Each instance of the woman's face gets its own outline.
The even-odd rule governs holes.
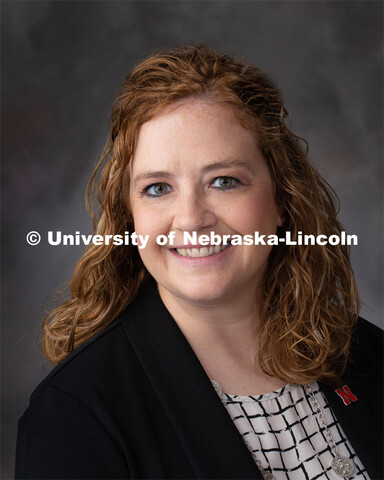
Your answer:
[[[212,232],[221,235],[240,235],[253,234],[256,230],[262,234],[275,234],[281,221],[274,197],[274,189],[268,167],[258,148],[254,134],[240,124],[229,107],[200,100],[191,100],[166,111],[143,125],[140,130],[131,173],[130,199],[136,234],[150,235],[147,247],[139,250],[143,263],[158,283],[160,292],[194,304],[214,304],[218,302],[228,302],[246,294],[254,297],[255,291],[264,274],[271,246],[229,246],[225,249],[204,247],[188,244],[184,241],[184,232],[196,232],[198,236]],[[157,235],[167,235],[172,231],[176,232],[173,245],[160,246],[156,241]]]

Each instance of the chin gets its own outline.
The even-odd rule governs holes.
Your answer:
[[[219,285],[220,284],[212,284],[208,285],[208,287],[206,283],[199,283],[198,285],[188,284],[183,285],[183,288],[178,287],[172,288],[166,288],[169,292],[183,300],[195,304],[213,304],[227,300],[231,295],[229,289]]]

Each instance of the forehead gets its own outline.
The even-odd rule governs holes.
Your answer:
[[[229,106],[201,100],[189,100],[189,101],[170,106],[159,115],[142,125],[139,132],[132,164],[133,171],[161,166],[166,167],[176,161],[181,162],[184,166],[199,165],[228,158],[251,159],[258,150],[256,132],[245,124],[245,115]]]

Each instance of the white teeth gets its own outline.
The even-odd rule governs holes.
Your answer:
[[[210,256],[214,254],[219,253],[229,246],[230,245],[215,245],[217,246],[212,246],[199,248],[195,248],[189,249],[191,248],[184,249],[186,248],[180,248],[176,249],[177,253],[182,256],[186,257],[199,258]]]

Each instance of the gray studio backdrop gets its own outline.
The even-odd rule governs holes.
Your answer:
[[[2,479],[12,478],[17,422],[28,403],[30,393],[51,368],[43,358],[38,335],[43,312],[52,304],[48,297],[59,285],[69,279],[82,247],[50,247],[45,240],[35,247],[27,245],[25,237],[32,229],[44,234],[49,230],[87,233],[91,227],[82,201],[85,185],[106,138],[110,106],[125,76],[134,65],[156,48],[191,43],[206,43],[215,48],[246,59],[264,68],[282,88],[293,119],[294,130],[309,140],[312,161],[338,192],[341,200],[341,218],[348,232],[358,235],[359,245],[352,248],[353,265],[364,301],[363,316],[380,326],[382,321],[382,205],[381,201],[382,115],[382,2],[366,1],[273,1],[269,2],[217,1],[77,1],[2,1],[2,174],[3,215],[2,262],[3,272],[2,349]]]

